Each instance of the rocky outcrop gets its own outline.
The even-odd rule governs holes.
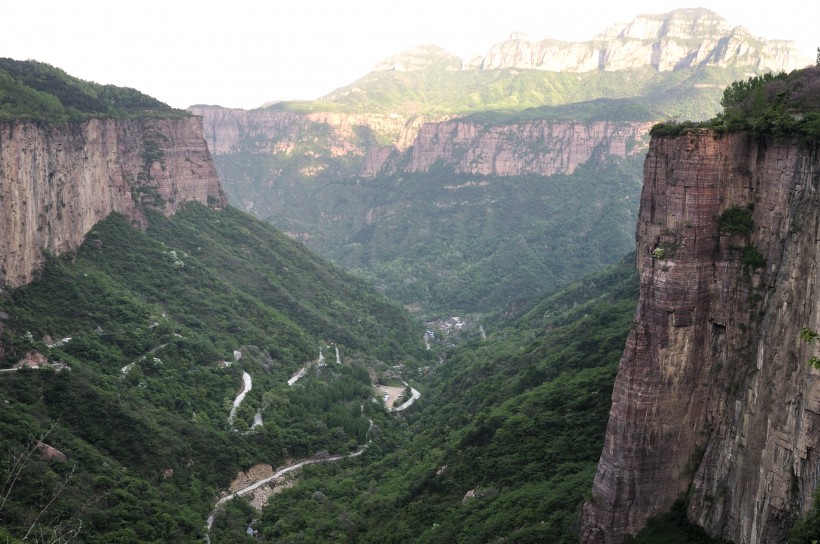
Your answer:
[[[592,40],[584,42],[564,42],[551,39],[532,41],[521,35],[516,34],[492,47],[479,66],[485,70],[515,68],[563,72],[614,71],[634,69],[650,66],[660,71],[671,71],[693,66],[746,67],[759,71],[789,71],[810,65],[812,60],[801,53],[794,42],[779,40],[765,40],[756,37],[742,27],[734,27],[714,12],[703,9],[679,9],[663,15],[643,15],[626,24],[612,26]]]
[[[708,130],[675,138],[653,138],[646,160],[637,234],[637,260],[641,281],[640,302],[615,383],[607,432],[590,499],[583,509],[582,541],[586,543],[616,543],[641,529],[649,517],[668,511],[676,499],[687,498],[687,516],[714,536],[743,544],[783,542],[794,519],[810,507],[820,472],[820,372],[806,363],[817,348],[799,340],[802,327],[820,328],[820,278],[818,274],[820,227],[820,159],[817,146],[805,146],[793,141],[756,141],[744,134],[717,136]],[[732,206],[749,209],[755,226],[749,234],[721,232],[719,216]]]
[[[580,42],[567,42],[553,39],[533,40],[524,33],[513,33],[508,39],[493,45],[485,56],[465,61],[435,46],[418,47],[389,58],[376,66],[375,71],[403,71],[424,70],[441,65],[448,70],[485,70],[526,69],[563,72],[618,71],[651,67],[663,73],[693,66],[744,67],[759,72],[799,69],[811,64],[813,60],[800,52],[795,42],[784,40],[767,40],[754,36],[743,27],[731,25],[716,13],[705,9],[679,9],[668,13],[656,15],[640,15],[628,23],[613,25],[591,40]]]
[[[0,123],[0,281],[0,285],[18,286],[31,282],[46,253],[57,255],[76,249],[93,226],[112,212],[124,213],[136,226],[145,226],[143,207],[148,206],[172,215],[184,201],[195,201],[218,207],[226,205],[227,201],[202,134],[201,121],[196,117],[159,119],[94,119],[80,123],[54,124],[21,121]]]
[[[35,450],[39,452],[42,460],[49,462],[56,461],[64,462],[67,460],[67,456],[56,448],[41,441],[38,441],[35,446]]]
[[[483,70],[528,69],[561,72],[619,71],[651,67],[662,72],[697,66],[744,67],[759,72],[800,69],[812,63],[812,59],[800,52],[795,42],[784,40],[767,40],[753,35],[743,27],[733,26],[712,10],[688,8],[657,15],[640,15],[628,23],[613,25],[592,39],[584,42],[567,42],[553,39],[533,40],[524,33],[514,32],[508,39],[493,45],[485,56],[465,61],[436,46],[417,47],[389,58],[376,66],[375,71],[402,71],[425,70],[438,65],[450,70]]]

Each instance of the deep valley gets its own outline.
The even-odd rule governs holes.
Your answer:
[[[314,101],[273,102],[251,111],[205,104],[177,110],[135,89],[90,83],[43,63],[0,58],[0,540],[9,544],[191,542],[364,543],[812,543],[820,539],[820,341],[820,291],[817,287],[820,229],[820,70],[787,42],[758,38],[705,9],[682,9],[610,27],[588,42],[532,41],[518,35],[492,46],[485,56],[467,61],[433,45],[388,57],[369,74]]]

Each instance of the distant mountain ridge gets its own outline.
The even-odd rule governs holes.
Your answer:
[[[768,72],[790,71],[813,64],[814,59],[799,50],[795,42],[757,37],[743,27],[732,25],[717,13],[704,9],[680,9],[662,14],[637,16],[631,22],[612,25],[588,41],[568,42],[547,38],[537,42],[518,32],[491,46],[486,55],[466,60],[436,45],[424,45],[396,54],[381,62],[369,74],[312,102],[266,104],[262,106],[296,110],[413,115],[453,115],[491,110],[521,110],[604,99],[633,99],[657,114],[657,118],[676,117],[700,120],[708,119],[719,111],[720,94],[731,82]]]
[[[443,64],[452,70],[484,70],[529,69],[560,72],[619,71],[650,66],[662,72],[697,66],[737,67],[742,66],[760,70],[789,71],[807,66],[812,61],[798,50],[794,42],[783,40],[768,40],[754,36],[745,28],[732,25],[716,13],[706,9],[679,9],[663,14],[638,16],[628,23],[612,25],[589,41],[571,42],[549,39],[533,41],[522,33],[513,33],[508,40],[494,44],[483,58],[465,61],[436,46],[425,45],[393,56],[376,66],[375,71],[407,71],[427,69],[435,64]]]

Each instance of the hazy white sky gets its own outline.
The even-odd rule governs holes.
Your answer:
[[[577,41],[589,39],[611,24],[628,21],[642,13],[664,13],[680,7],[704,7],[764,38],[796,40],[812,59],[820,39],[820,2],[809,0],[780,0],[763,10],[748,1],[703,0],[694,2],[661,0],[567,0],[562,2],[523,0],[412,0],[394,3],[388,0],[200,0],[0,0],[0,56],[39,60],[60,67],[72,75],[92,81],[134,87],[178,108],[200,103],[247,108],[256,107],[269,100],[317,98],[368,73],[381,60],[416,45],[435,43],[463,57],[486,53],[491,45],[515,31],[526,31],[533,39],[550,38]]]

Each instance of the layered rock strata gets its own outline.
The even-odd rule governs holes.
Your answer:
[[[278,153],[291,154],[304,150],[330,157],[349,156],[365,156],[370,149],[386,142],[403,151],[413,142],[421,125],[429,120],[421,116],[408,119],[398,115],[368,114],[351,114],[327,112],[302,113],[269,109],[259,109],[249,110],[224,108],[217,106],[192,106],[189,111],[203,118],[204,134],[212,153],[218,155],[243,152],[250,153]]]
[[[640,302],[615,383],[609,423],[590,501],[583,508],[582,543],[617,543],[640,530],[651,517],[669,510],[677,499],[686,499],[688,517],[714,536],[741,544],[784,542],[794,519],[809,508],[820,474],[820,372],[806,363],[818,348],[799,339],[802,327],[820,328],[820,244],[820,159],[817,147],[790,141],[755,141],[743,133],[723,136],[706,131],[673,138],[653,138],[647,155],[637,234],[637,260],[641,281]],[[750,233],[721,231],[719,217],[733,206],[750,210],[754,225]]]
[[[185,201],[195,201],[216,207],[224,206],[227,202],[202,133],[201,119],[195,117],[161,119],[94,119],[80,123],[54,125],[21,121],[0,123],[0,281],[0,285],[14,287],[29,283],[43,261],[45,252],[57,255],[76,249],[93,226],[112,212],[124,213],[136,226],[145,226],[144,206],[149,206],[170,215]]]
[[[388,157],[381,165],[373,164],[367,174],[405,172],[426,172],[437,166],[449,167],[453,172],[489,176],[505,176],[570,174],[593,157],[614,156],[624,157],[631,154],[644,152],[646,148],[645,138],[652,124],[645,122],[583,122],[542,120],[513,122],[497,125],[489,125],[463,120],[452,120],[438,123],[429,123],[422,126],[412,146],[404,153],[396,153]]]
[[[799,69],[811,64],[812,59],[799,49],[798,44],[787,40],[768,40],[755,36],[745,28],[732,25],[716,13],[707,9],[688,8],[655,15],[640,15],[628,23],[613,25],[589,41],[569,42],[553,39],[534,40],[520,32],[513,33],[508,39],[492,45],[487,54],[467,61],[434,46],[420,46],[391,57],[375,66],[375,71],[402,71],[425,70],[433,66],[445,66],[447,70],[494,70],[515,69],[581,73],[595,71],[609,72],[650,67],[660,72],[668,72],[697,66],[726,67],[744,67],[759,72]]]
[[[611,155],[623,157],[645,151],[647,135],[651,122],[584,122],[540,120],[490,124],[461,119],[430,121],[418,117],[409,119],[396,116],[321,113],[303,114],[265,110],[235,110],[212,107],[194,107],[190,111],[203,116],[206,139],[215,155],[238,153],[265,153],[293,156],[312,156],[321,172],[322,162],[330,158],[346,157],[352,159],[350,175],[369,176],[424,172],[436,167],[444,167],[456,173],[503,176],[570,174],[591,158]]]

